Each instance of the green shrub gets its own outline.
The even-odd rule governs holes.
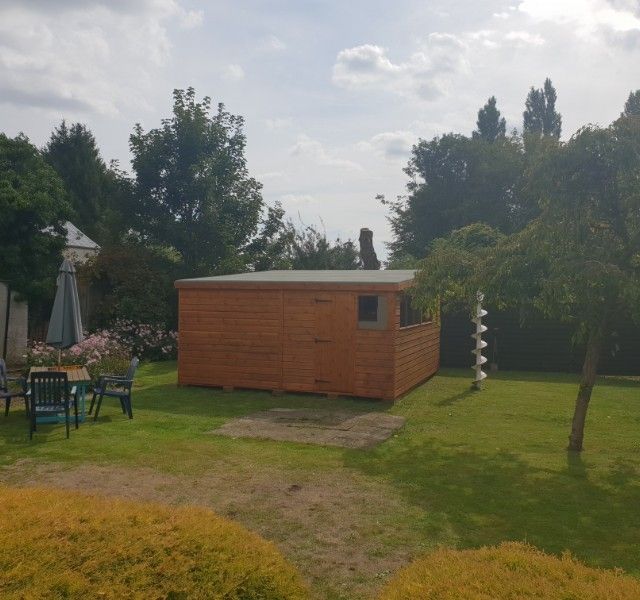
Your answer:
[[[118,244],[102,248],[100,252],[79,269],[79,276],[90,282],[94,298],[92,309],[92,321],[86,325],[92,328],[110,328],[114,320],[121,319],[131,320],[137,323],[160,325],[165,328],[172,329],[177,325],[177,294],[173,284],[180,274],[179,262],[175,252],[165,248],[144,245],[131,239]]]
[[[517,600],[531,598],[550,600],[633,600],[640,598],[640,581],[624,574],[618,570],[604,570],[587,567],[574,559],[566,552],[561,558],[548,555],[527,544],[508,542],[496,547],[486,547],[475,550],[460,550],[440,549],[416,561],[401,571],[389,582],[380,595],[380,600],[411,600],[418,599],[441,600]]]
[[[291,600],[307,598],[307,590],[295,569],[287,563],[272,544],[238,525],[202,508],[175,508],[81,495],[76,493],[39,489],[19,489],[0,487],[0,498],[4,515],[0,523],[0,547],[2,551],[2,568],[0,572],[0,598],[113,598],[194,599]]]

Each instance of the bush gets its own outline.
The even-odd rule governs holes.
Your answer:
[[[109,327],[115,319],[132,319],[139,323],[150,323],[159,324],[165,327],[175,327],[177,320],[177,295],[173,281],[179,277],[178,259],[174,252],[165,248],[145,246],[133,240],[126,240],[120,244],[101,248],[100,252],[78,270],[78,276],[89,281],[95,298],[95,303],[91,312],[93,316],[89,327]]]
[[[640,581],[628,576],[617,570],[602,570],[588,567],[575,560],[567,552],[560,558],[548,555],[527,544],[508,542],[496,547],[487,547],[474,550],[457,550],[441,549],[416,561],[398,573],[381,592],[380,600],[412,600],[418,598],[468,600],[512,600],[530,598],[543,598],[547,600],[628,600],[640,598]]]
[[[81,365],[86,366],[92,380],[96,381],[100,374],[109,373],[119,374],[124,373],[127,369],[132,355],[130,349],[115,335],[107,331],[101,331],[88,336],[80,343],[60,352],[60,364],[65,365]],[[58,350],[41,342],[31,342],[25,356],[25,375],[32,366],[52,366],[58,364]]]
[[[178,335],[176,331],[168,331],[160,326],[143,323],[137,323],[133,321],[124,319],[118,319],[111,324],[110,331],[113,336],[134,355],[142,359],[155,360],[164,360],[176,358],[177,354],[177,339]]]
[[[38,489],[14,489],[0,486],[0,497],[4,513],[0,534],[3,562],[0,572],[0,596],[4,598],[109,598],[204,599],[215,598],[253,600],[300,599],[308,597],[306,588],[296,570],[284,560],[273,544],[204,508],[174,508],[87,496],[68,492]]]

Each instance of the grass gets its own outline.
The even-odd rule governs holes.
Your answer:
[[[268,393],[240,391],[229,394],[216,390],[176,387],[175,363],[144,364],[134,391],[134,421],[125,419],[116,404],[104,404],[98,424],[85,424],[66,441],[63,426],[42,428],[29,444],[23,410],[16,408],[6,420],[0,416],[0,478],[19,485],[44,464],[75,468],[88,463],[106,468],[147,469],[172,482],[204,480],[213,471],[217,481],[235,478],[224,499],[225,511],[274,541],[310,580],[318,598],[368,597],[408,560],[438,546],[469,548],[511,540],[525,541],[556,555],[567,549],[589,566],[620,567],[640,576],[640,515],[640,383],[616,377],[600,380],[594,392],[587,425],[584,452],[576,457],[565,452],[577,382],[574,376],[560,374],[498,373],[490,377],[483,392],[470,392],[467,371],[446,370],[393,405],[377,402],[295,395],[272,396]],[[408,423],[401,432],[374,450],[350,450],[271,441],[234,439],[205,434],[231,418],[274,407],[316,407],[362,410],[384,410],[406,417]],[[285,489],[276,504],[274,486],[294,481],[317,491],[317,496],[298,501]],[[220,511],[223,499],[213,491],[197,497]],[[349,563],[349,552],[363,554],[360,563]],[[330,535],[323,529],[340,517]],[[293,509],[309,510],[294,520]],[[194,501],[185,490],[185,501]]]

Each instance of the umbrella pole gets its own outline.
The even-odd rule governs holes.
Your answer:
[[[58,352],[58,367],[62,366],[61,365],[61,350],[59,347]]]

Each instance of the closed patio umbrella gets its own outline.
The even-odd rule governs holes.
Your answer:
[[[82,341],[83,337],[81,314],[74,267],[70,261],[65,259],[60,268],[57,280],[57,290],[49,323],[46,341],[48,345],[58,348],[58,362],[60,365],[60,351]]]

